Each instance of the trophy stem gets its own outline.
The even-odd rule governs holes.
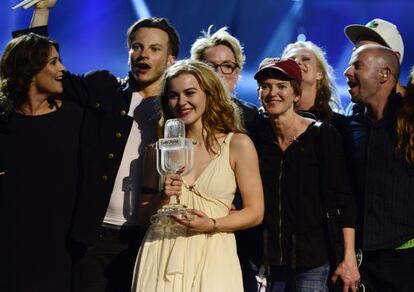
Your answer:
[[[176,200],[176,204],[179,205],[180,205],[180,200],[179,196],[175,196]]]

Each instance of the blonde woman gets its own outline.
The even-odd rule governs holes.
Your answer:
[[[287,45],[281,57],[288,58],[293,58],[300,66],[303,78],[301,85],[302,95],[295,108],[300,111],[311,111],[318,119],[326,121],[331,120],[336,113],[342,113],[342,108],[339,96],[337,94],[335,85],[333,68],[329,65],[326,59],[326,53],[317,45],[310,41],[299,41]]]
[[[257,154],[251,141],[243,132],[230,97],[218,75],[207,65],[201,62],[184,60],[176,63],[165,72],[161,96],[162,119],[161,126],[169,118],[181,118],[186,126],[186,136],[196,141],[194,157],[195,161],[192,171],[185,176],[175,175],[166,177],[162,194],[142,194],[141,207],[141,214],[148,214],[140,220],[146,221],[153,211],[169,202],[171,196],[179,196],[182,204],[186,205],[193,216],[182,219],[176,218],[179,227],[172,230],[167,226],[151,225],[138,254],[132,291],[243,291],[242,278],[233,232],[260,224],[264,214],[263,192],[259,172]],[[146,190],[156,189],[158,185],[156,177],[155,164],[148,159],[145,168],[148,178],[144,178],[144,186]],[[243,209],[229,213],[237,186],[240,190],[243,202]]]

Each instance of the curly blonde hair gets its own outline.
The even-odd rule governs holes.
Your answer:
[[[218,143],[216,135],[221,133],[226,134],[232,132],[236,133],[245,132],[241,125],[239,113],[237,107],[232,100],[224,84],[218,76],[209,66],[202,62],[194,60],[183,60],[177,62],[166,70],[163,76],[161,87],[160,105],[161,105],[162,116],[160,122],[160,132],[162,132],[164,127],[165,121],[175,117],[169,106],[168,94],[170,90],[170,81],[182,74],[192,74],[196,79],[201,89],[206,95],[206,107],[201,119],[204,133],[204,142],[208,151],[213,154],[217,154],[214,147]]]

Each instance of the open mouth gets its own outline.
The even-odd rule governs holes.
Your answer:
[[[353,80],[348,80],[347,83],[350,88],[354,88],[354,87],[358,86],[358,82],[357,82]]]
[[[137,63],[135,67],[139,69],[147,70],[151,68],[148,64],[144,63]]]
[[[146,63],[142,63],[143,62],[139,63],[135,63],[134,70],[135,68],[135,73],[142,74],[144,74],[148,72],[151,68],[151,66]]]

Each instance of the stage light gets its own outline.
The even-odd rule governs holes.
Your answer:
[[[306,41],[307,38],[305,34],[298,34],[297,39],[297,41]]]
[[[138,19],[151,17],[151,13],[145,1],[146,0],[132,0],[132,3],[133,5]]]

